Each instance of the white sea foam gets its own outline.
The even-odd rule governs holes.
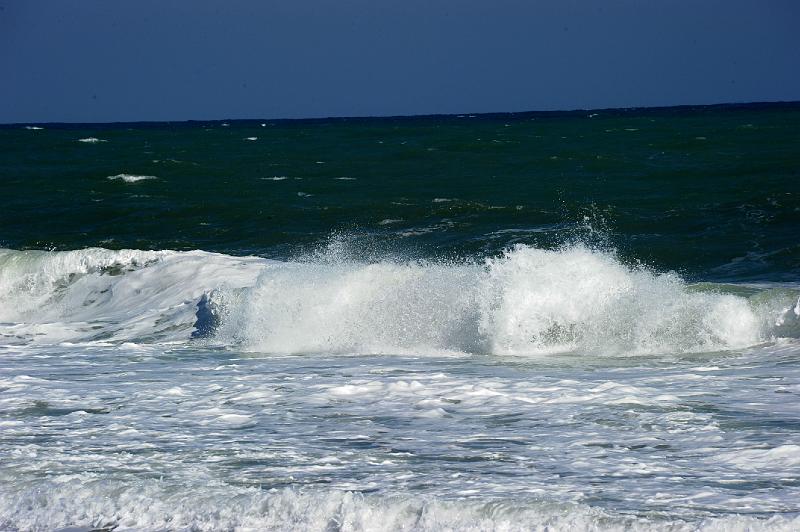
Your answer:
[[[0,527],[36,531],[75,527],[83,529],[112,527],[116,530],[304,530],[319,531],[335,529],[348,531],[435,530],[481,531],[486,530],[522,531],[531,530],[565,531],[578,530],[613,531],[762,531],[795,531],[800,525],[800,518],[791,516],[762,518],[739,516],[708,518],[702,521],[687,522],[679,519],[648,519],[612,514],[604,510],[580,504],[498,500],[494,501],[450,500],[404,495],[387,496],[367,495],[344,491],[263,490],[219,484],[199,485],[193,489],[177,488],[164,481],[152,480],[129,484],[118,481],[105,481],[93,475],[77,475],[60,478],[51,484],[33,483],[21,489],[0,488]]]
[[[250,136],[252,137],[247,137],[243,140],[251,141],[254,141],[258,140],[258,137]]]
[[[138,175],[128,174],[122,173],[124,174],[120,174],[112,176],[108,176],[107,179],[112,180],[119,180],[123,181],[127,183],[134,183],[147,180],[153,180],[158,179],[157,176],[147,175]]]
[[[696,290],[674,274],[660,274],[622,264],[614,255],[580,246],[548,251],[519,245],[504,254],[481,263],[357,262],[332,258],[309,262],[281,262],[200,252],[83,250],[66,252],[0,251],[0,332],[18,342],[82,341],[101,338],[117,341],[187,339],[194,329],[201,297],[206,297],[209,329],[216,331],[216,341],[256,351],[279,353],[322,352],[351,353],[489,353],[509,355],[535,355],[572,352],[605,355],[697,352],[743,348],[781,336],[800,336],[796,289],[767,290],[751,300],[711,289]]]
[[[520,246],[482,264],[358,263],[275,263],[263,271],[256,285],[240,295],[237,305],[229,306],[220,334],[250,349],[269,352],[484,352],[515,355],[578,352],[604,354],[635,354],[708,351],[741,348],[770,339],[770,322],[781,309],[776,303],[756,308],[745,297],[693,290],[675,274],[658,274],[625,266],[612,255],[578,246],[553,252]]]
[[[726,453],[718,457],[719,462],[729,464],[741,469],[752,470],[768,470],[789,471],[793,469],[800,471],[800,445],[783,445],[772,448],[749,449]]]
[[[35,126],[25,126],[25,129],[30,130],[40,130],[44,129],[43,127]]]
[[[581,247],[555,252],[542,251],[520,246],[503,257],[489,262],[489,271],[484,287],[491,295],[481,301],[482,311],[480,327],[489,334],[493,352],[514,353],[528,351],[560,351],[576,349],[641,353],[672,351],[685,352],[735,348],[755,344],[763,339],[762,323],[745,299],[733,296],[692,292],[681,279],[672,274],[656,275],[648,271],[628,268],[608,254],[593,252]]]
[[[107,142],[107,140],[93,137],[86,137],[88,138],[84,138],[78,139],[78,142],[86,143],[90,143],[95,144],[93,143]]]

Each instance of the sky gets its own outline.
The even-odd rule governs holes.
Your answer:
[[[90,122],[366,116],[554,110],[800,100],[800,2],[793,0],[335,0],[119,0],[0,0],[0,123],[35,122]]]

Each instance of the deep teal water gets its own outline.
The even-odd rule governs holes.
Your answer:
[[[37,131],[18,125],[0,127],[0,247],[68,250],[85,247],[195,250],[289,258],[306,252],[334,234],[346,234],[356,253],[471,257],[491,255],[517,242],[552,248],[575,238],[616,248],[622,257],[699,279],[794,281],[800,274],[800,109],[796,104],[406,118],[117,124],[109,125],[44,125]],[[107,178],[121,174],[157,177],[132,183]],[[99,143],[78,142],[93,136]]]

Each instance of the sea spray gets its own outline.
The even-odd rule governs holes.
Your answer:
[[[555,250],[543,250],[520,245],[482,263],[377,262],[362,263],[349,260],[302,263],[273,263],[261,273],[256,285],[237,295],[238,304],[228,305],[219,337],[253,351],[284,353],[323,352],[351,353],[435,353],[450,352],[526,355],[571,352],[601,355],[700,352],[740,348],[768,340],[771,333],[766,321],[778,311],[775,302],[755,308],[746,298],[713,290],[698,292],[674,273],[658,274],[645,268],[625,266],[611,253],[577,245]]]
[[[498,258],[488,260],[482,287],[480,327],[490,343],[492,352],[510,354],[558,352],[579,350],[602,354],[628,353],[633,354],[706,351],[744,347],[763,340],[763,332],[760,321],[746,299],[734,296],[689,291],[685,282],[673,273],[657,274],[640,267],[634,268],[623,265],[612,253],[595,251],[580,245],[554,251],[541,250],[519,245]]]
[[[673,273],[657,273],[643,267],[625,265],[612,252],[597,250],[578,244],[548,251],[518,244],[501,255],[481,261],[449,262],[382,260],[359,262],[336,246],[329,254],[298,262],[274,261],[256,257],[234,257],[197,251],[189,252],[91,249],[65,252],[1,251],[0,258],[0,313],[6,332],[20,342],[50,343],[62,341],[181,341],[191,338],[263,353],[479,353],[513,355],[564,353],[611,355],[700,352],[744,348],[782,335],[796,336],[798,316],[794,312],[797,290],[758,291],[753,299],[723,292],[723,285],[708,285],[700,291]]]

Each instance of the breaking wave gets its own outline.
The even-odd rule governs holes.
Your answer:
[[[90,249],[62,252],[0,250],[0,337],[4,343],[105,342],[171,342],[202,341],[267,353],[304,353],[308,352],[420,354],[449,352],[518,355],[576,352],[609,355],[700,352],[742,348],[783,337],[800,337],[800,302],[797,287],[761,288],[714,284],[690,285],[675,273],[660,273],[622,263],[613,253],[576,245],[551,251],[520,245],[485,261],[454,263],[386,260],[371,262],[323,259],[285,262],[196,251],[188,252]]]

